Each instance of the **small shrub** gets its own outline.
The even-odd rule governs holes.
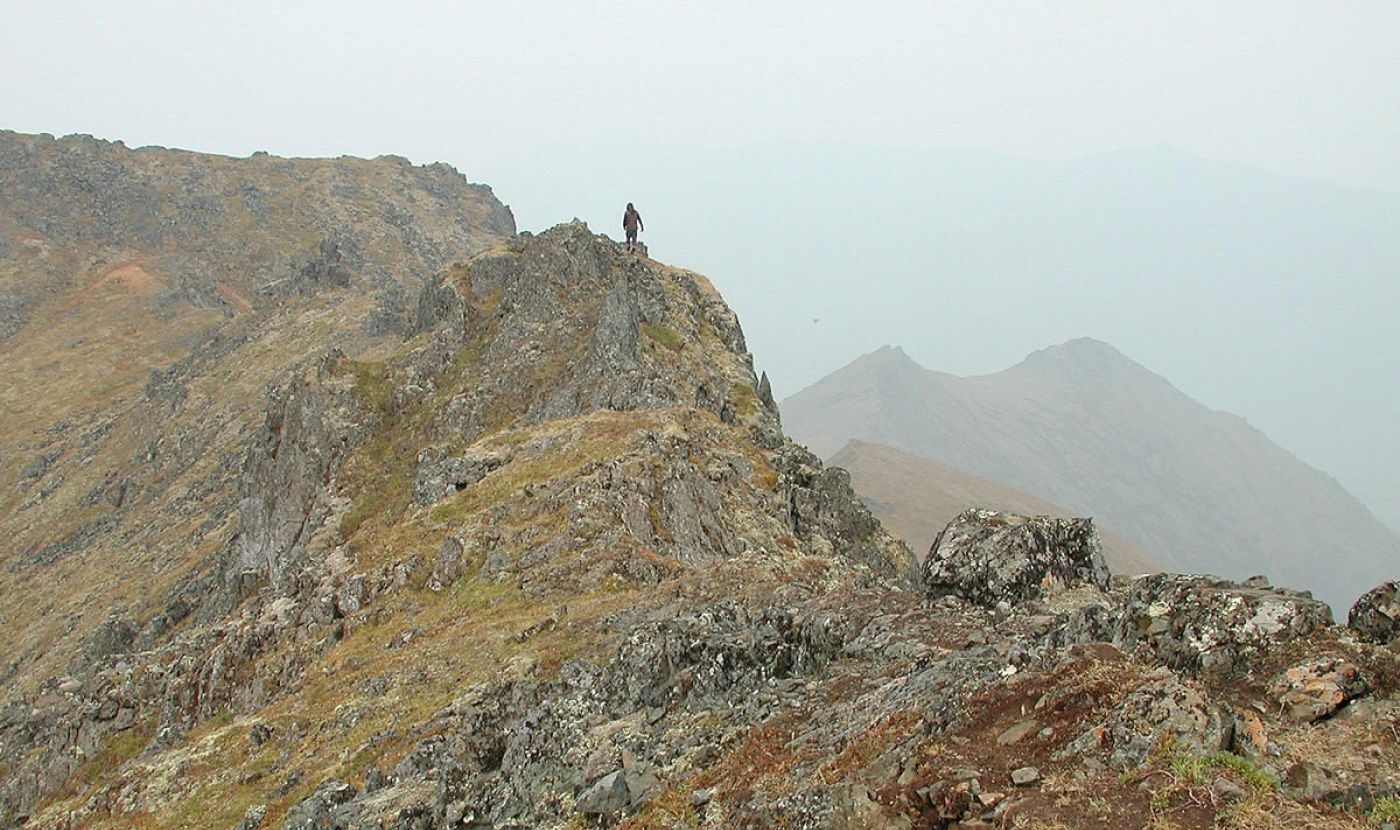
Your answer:
[[[1200,785],[1206,783],[1206,774],[1210,767],[1205,758],[1184,754],[1174,754],[1169,757],[1167,765],[1173,776],[1178,779],[1181,783],[1189,785]]]
[[[1394,823],[1400,822],[1400,796],[1388,796],[1377,800],[1370,814],[1370,820],[1377,824]]]
[[[1276,777],[1263,770],[1247,759],[1229,752],[1220,752],[1209,756],[1204,760],[1210,769],[1227,769],[1232,771],[1248,786],[1258,791],[1271,791],[1278,788],[1279,782]]]
[[[368,363],[351,361],[350,366],[355,379],[355,389],[358,396],[377,413],[384,415],[389,413],[393,405],[393,385],[385,376],[385,367],[383,363]]]

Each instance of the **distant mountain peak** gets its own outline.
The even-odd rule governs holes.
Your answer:
[[[1107,342],[1090,337],[1079,337],[1032,352],[1026,359],[1026,362],[1051,360],[1064,361],[1085,365],[1115,363],[1136,366],[1140,366]]]
[[[1007,376],[1028,376],[1061,382],[1073,381],[1075,385],[1086,384],[1098,390],[1105,381],[1117,384],[1127,381],[1174,389],[1167,380],[1129,357],[1107,342],[1089,337],[1080,337],[1032,352],[1023,361],[1000,374]]]
[[[906,371],[913,370],[922,372],[926,370],[905,352],[900,345],[885,345],[874,351],[864,355],[852,362],[851,366],[858,367],[864,372],[897,371]]]
[[[900,345],[890,345],[886,344],[873,352],[868,356],[889,360],[911,360]]]

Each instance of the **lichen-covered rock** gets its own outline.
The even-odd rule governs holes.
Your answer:
[[[575,806],[578,811],[587,815],[605,815],[618,813],[630,806],[632,799],[623,770],[616,770],[604,776],[586,789],[576,799]]]
[[[1349,701],[1365,693],[1369,688],[1358,667],[1351,663],[1335,658],[1318,658],[1288,669],[1271,683],[1270,692],[1288,717],[1297,722],[1311,723],[1330,716]]]
[[[414,502],[420,505],[431,504],[454,492],[459,491],[479,481],[492,471],[509,462],[510,456],[508,452],[478,451],[445,458],[439,449],[425,449],[418,454],[418,467],[414,487]]]
[[[1059,753],[1059,757],[1070,757],[1088,752],[1106,752],[1110,766],[1121,768],[1138,766],[1146,762],[1155,748],[1168,744],[1175,750],[1198,755],[1226,750],[1231,744],[1234,720],[1229,711],[1211,701],[1199,687],[1183,681],[1164,669],[1158,669],[1152,678],[1126,696],[1107,721],[1091,728],[1074,739]]]
[[[1360,597],[1353,605],[1348,616],[1348,625],[1367,641],[1384,645],[1400,638],[1400,582],[1390,581],[1381,584]]]
[[[1159,663],[1181,672],[1227,673],[1244,668],[1251,657],[1275,644],[1302,637],[1333,624],[1329,606],[1309,596],[1281,589],[1262,587],[1254,588],[1209,576],[1168,574],[1156,574],[1132,580],[1114,639],[1125,648],[1142,648]]]
[[[1110,576],[1102,556],[1099,540],[1091,519],[1063,519],[1044,516],[1028,517],[973,508],[959,515],[939,534],[921,568],[921,585],[930,597],[955,595],[984,607],[1041,598],[1078,583],[1108,588]]]
[[[354,799],[358,794],[356,788],[343,781],[332,779],[323,783],[311,794],[288,810],[286,817],[281,826],[281,830],[332,830],[345,827],[344,818],[336,816],[337,808]]]

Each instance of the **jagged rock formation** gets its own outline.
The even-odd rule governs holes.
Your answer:
[[[1270,587],[1266,581],[1258,578],[1242,585],[1210,577],[1169,574],[1157,574],[1134,579],[1118,629],[1118,639],[1129,644],[1143,644],[1165,665],[1179,672],[1230,672],[1241,662],[1281,642],[1295,640],[1333,624],[1329,607],[1307,595]]]
[[[487,233],[406,299],[401,337],[371,336],[363,324],[376,307],[344,249],[310,272],[307,293],[228,316],[187,303],[143,318],[151,344],[141,371],[74,398],[32,364],[39,438],[0,517],[19,545],[3,550],[4,591],[32,590],[33,602],[0,608],[10,652],[0,709],[0,827],[431,828],[583,827],[944,827],[1060,821],[1071,826],[1139,826],[1153,812],[1199,828],[1268,808],[1303,824],[1339,815],[1324,802],[1382,798],[1400,784],[1400,745],[1381,727],[1396,715],[1400,656],[1312,616],[1315,603],[1273,589],[1183,578],[1108,582],[1090,523],[972,513],[946,534],[939,580],[916,581],[914,559],[852,495],[848,477],[787,440],[733,315],[703,277],[652,261],[570,222],[535,236]],[[78,363],[91,356],[66,339],[60,296],[4,343],[12,355],[46,342]],[[101,297],[125,314],[146,314],[152,297],[123,283]],[[1268,771],[1301,782],[1294,791],[1255,786]],[[89,333],[103,343],[125,336],[120,328]],[[77,318],[106,319],[81,302]]]
[[[1372,589],[1357,600],[1348,616],[1348,625],[1371,643],[1386,644],[1400,638],[1400,582],[1389,581]]]
[[[1400,540],[1330,477],[1297,459],[1237,416],[1208,409],[1107,344],[1084,337],[1033,353],[1018,365],[991,375],[964,378],[922,368],[899,348],[886,347],[862,357],[782,402],[785,428],[796,439],[826,458],[854,439],[881,443],[1018,489],[1105,523],[1171,571],[1218,573],[1235,580],[1262,573],[1277,583],[1310,590],[1331,604],[1339,616],[1361,593],[1400,571]]]
[[[1109,586],[1109,573],[1092,520],[1018,516],[973,508],[958,516],[939,534],[921,565],[921,584],[934,597],[953,594],[984,607],[1040,598],[1067,585],[1084,584],[1103,589]]]

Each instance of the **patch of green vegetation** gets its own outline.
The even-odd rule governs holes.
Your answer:
[[[614,594],[634,591],[636,587],[623,577],[615,573],[607,575],[602,581],[600,589],[603,593]]]
[[[355,361],[348,361],[355,380],[355,393],[370,406],[374,411],[382,416],[389,414],[393,404],[393,386],[385,374],[385,367],[383,363],[367,363]]]
[[[1395,823],[1400,822],[1400,796],[1389,796],[1377,800],[1372,809],[1369,816],[1370,820],[1377,824]]]
[[[679,351],[682,347],[682,342],[677,332],[668,326],[651,324],[641,324],[641,332],[662,346],[672,351]]]
[[[576,442],[565,448],[539,457],[515,461],[490,473],[480,481],[438,504],[429,513],[434,521],[448,523],[460,522],[480,511],[500,504],[527,484],[538,483],[573,476],[583,466],[595,459],[615,456],[621,452],[621,443],[607,435]]]
[[[731,388],[730,397],[735,412],[741,417],[749,417],[757,412],[757,397],[754,388],[747,384],[736,384]]]
[[[1241,782],[1258,794],[1275,791],[1278,787],[1278,778],[1257,766],[1253,761],[1232,752],[1217,752],[1205,754],[1195,754],[1179,748],[1174,737],[1168,735],[1151,755],[1155,767],[1165,768],[1179,784],[1185,787],[1200,787],[1211,783],[1212,773],[1228,769]]]
[[[512,584],[478,577],[460,579],[449,595],[455,607],[468,612],[478,611],[492,606],[499,607],[508,601],[520,598],[519,589]]]
[[[85,785],[95,784],[108,775],[139,754],[151,740],[152,730],[148,727],[135,727],[118,733],[105,742],[98,753],[84,765],[77,775],[77,779]]]
[[[760,489],[767,491],[775,491],[780,478],[779,473],[760,456],[754,466],[753,484]]]
[[[401,435],[389,430],[376,435],[360,450],[347,471],[349,477],[365,485],[342,518],[339,530],[342,539],[349,539],[372,517],[381,516],[391,523],[399,517],[410,502],[415,451]]]
[[[1258,791],[1275,791],[1279,785],[1278,779],[1249,760],[1229,752],[1218,752],[1205,757],[1205,762],[1209,768],[1215,770],[1226,769],[1235,773],[1243,783]]]
[[[438,377],[439,382],[434,392],[421,401],[398,412],[393,401],[394,382],[384,373],[384,364],[348,361],[355,378],[356,393],[381,416],[375,435],[351,453],[342,469],[341,477],[357,495],[340,523],[341,538],[347,540],[373,519],[378,526],[387,527],[396,523],[411,502],[413,478],[418,450],[428,444],[443,410],[453,398],[465,388],[490,339],[487,331],[466,344],[454,355],[450,364]]]
[[[1204,757],[1186,754],[1173,754],[1166,759],[1166,767],[1179,782],[1189,785],[1201,785],[1206,783],[1207,775],[1210,769]]]
[[[227,711],[223,711],[207,719],[201,726],[201,732],[206,733],[216,731],[225,727],[232,723],[234,718],[232,713]]]
[[[249,808],[260,802],[265,794],[254,784],[238,784],[211,783],[200,787],[176,804],[172,812],[163,814],[159,826],[168,827],[235,827]]]
[[[371,764],[381,760],[384,754],[382,748],[374,744],[367,743],[362,747],[350,759],[341,766],[340,777],[344,779],[360,778]]]
[[[653,535],[658,539],[668,542],[674,541],[672,536],[669,530],[666,526],[662,517],[659,502],[652,500],[648,502],[647,509],[649,522]]]

